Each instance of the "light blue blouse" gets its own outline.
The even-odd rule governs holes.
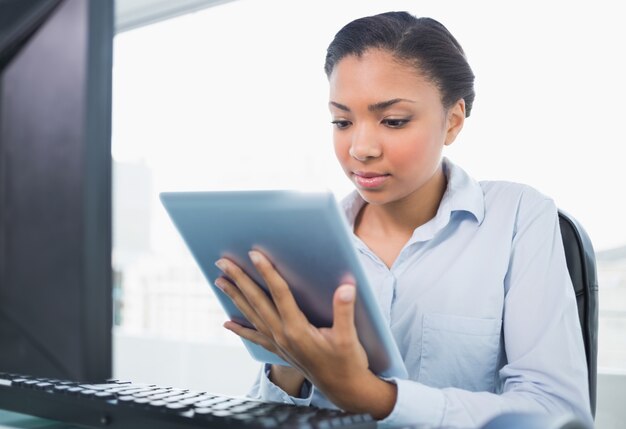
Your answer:
[[[586,363],[573,287],[567,270],[555,203],[529,186],[501,181],[476,182],[462,169],[444,157],[442,162],[448,185],[435,217],[415,230],[390,269],[355,235],[354,242],[408,370],[409,380],[391,379],[398,387],[397,402],[391,414],[381,422],[390,425],[418,424],[466,428],[477,427],[497,414],[514,411],[572,413],[591,424]],[[271,382],[265,365],[249,395],[263,400],[324,407],[334,407],[315,387],[305,388],[301,398],[291,397]],[[356,191],[342,202],[351,226],[364,202]]]

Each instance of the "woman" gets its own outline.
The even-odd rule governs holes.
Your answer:
[[[250,257],[272,291],[272,303],[237,266],[224,258],[216,263],[226,275],[216,282],[256,327],[255,331],[227,321],[225,327],[281,356],[292,367],[265,366],[251,394],[262,399],[305,405],[334,406],[353,412],[366,412],[388,424],[421,424],[473,427],[502,412],[519,411],[575,414],[591,424],[585,358],[573,290],[567,272],[554,201],[529,187],[509,182],[477,182],[442,155],[443,147],[453,143],[470,113],[474,99],[473,74],[457,41],[440,22],[398,11],[355,20],[340,30],[328,48],[325,68],[329,81],[335,152],[342,167],[357,189],[342,203],[354,232],[355,244],[405,362],[410,379],[381,379],[370,371],[353,323],[355,286],[339,285],[333,302],[334,327],[321,330],[310,325],[296,305],[286,283],[262,254],[251,251]]]

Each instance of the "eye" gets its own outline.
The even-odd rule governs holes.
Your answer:
[[[338,129],[343,129],[348,128],[351,124],[351,122],[346,120],[333,120],[331,123]]]
[[[410,118],[398,119],[388,118],[381,120],[381,123],[390,128],[401,128],[407,124],[410,120]]]

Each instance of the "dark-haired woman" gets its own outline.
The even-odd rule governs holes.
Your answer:
[[[521,411],[576,415],[591,424],[585,357],[574,295],[567,270],[554,201],[526,185],[493,181],[477,182],[442,155],[443,148],[454,142],[472,108],[474,77],[460,45],[441,23],[398,11],[355,20],[340,30],[328,48],[325,68],[330,84],[329,106],[333,120],[335,155],[356,189],[342,204],[354,232],[354,241],[409,372],[409,379],[380,379],[368,369],[367,359],[354,328],[354,285],[338,285],[334,300],[334,327],[318,330],[299,312],[287,285],[261,253],[251,252],[250,257],[272,290],[273,302],[259,294],[253,282],[226,258],[216,263],[233,282],[221,277],[217,282],[255,326],[255,331],[227,321],[225,327],[281,356],[291,367],[265,365],[250,395],[266,400],[366,412],[388,424],[427,424],[435,426],[474,427],[502,412]]]

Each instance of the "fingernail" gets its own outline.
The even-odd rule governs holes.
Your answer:
[[[224,271],[226,267],[226,265],[223,260],[219,260],[215,262],[215,266],[219,268],[220,270]]]
[[[350,302],[354,300],[355,294],[355,288],[356,287],[347,285],[345,286],[341,286],[339,293],[339,299],[344,302]]]
[[[217,279],[214,283],[220,290],[224,291],[224,285],[220,279]]]
[[[260,263],[261,261],[260,255],[256,252],[255,251],[251,251],[249,252],[248,252],[250,259],[255,263]]]

